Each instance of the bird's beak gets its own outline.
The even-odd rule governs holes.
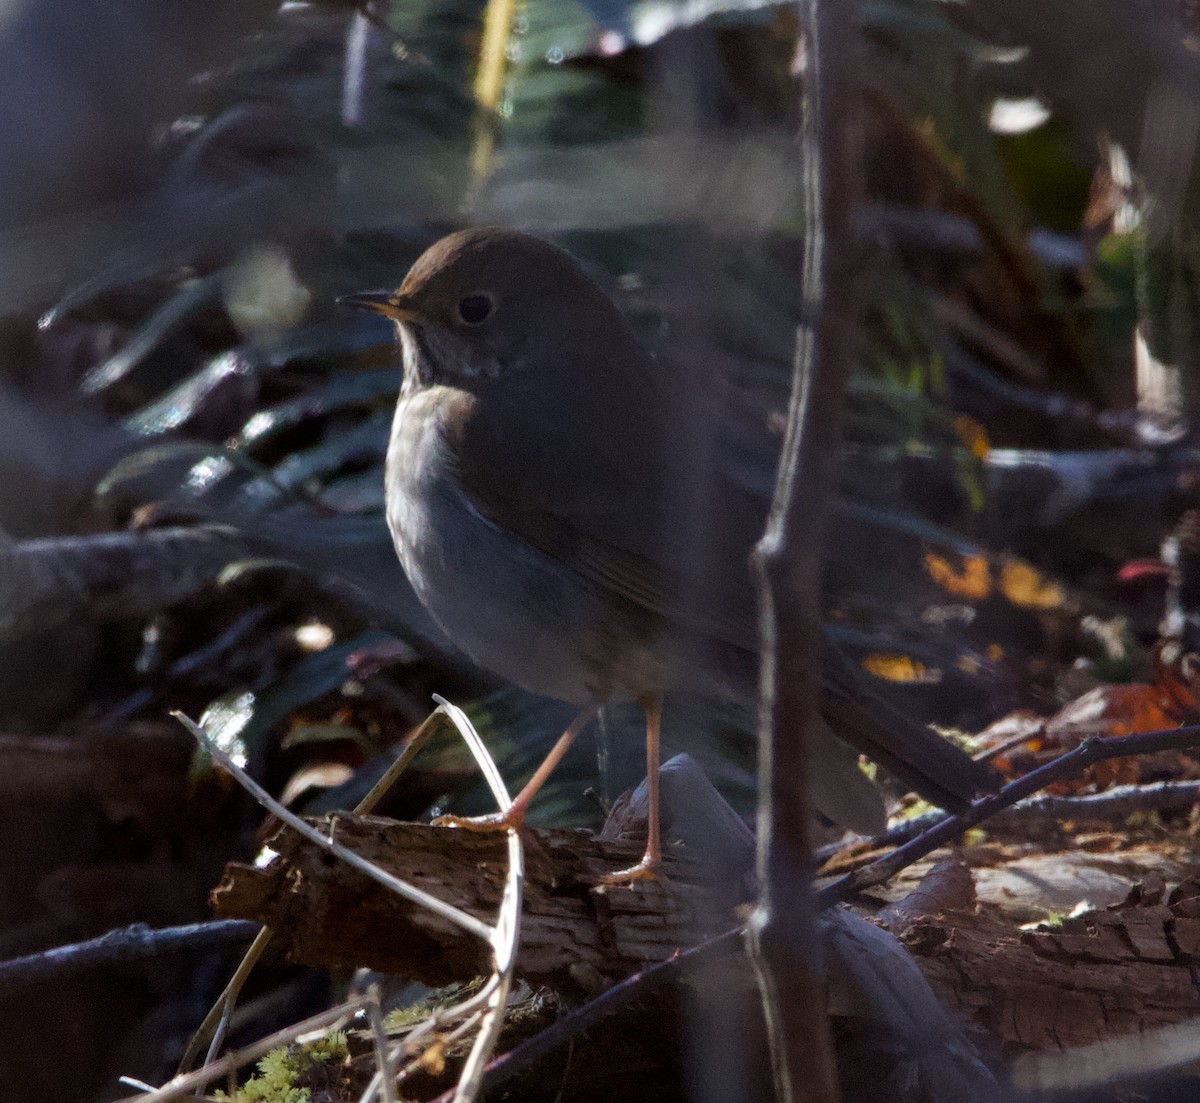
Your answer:
[[[414,321],[419,317],[409,298],[399,291],[368,291],[345,295],[338,298],[338,304],[376,312],[396,322]]]

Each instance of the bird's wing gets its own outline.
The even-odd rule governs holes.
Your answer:
[[[716,444],[701,439],[692,411],[673,405],[644,370],[629,373],[622,386],[592,387],[594,376],[582,369],[565,378],[572,394],[541,393],[536,407],[503,385],[476,398],[456,440],[451,441],[463,487],[483,515],[546,554],[566,564],[603,591],[678,626],[748,650],[757,648],[755,607],[748,556],[761,529],[763,506],[722,475]]]

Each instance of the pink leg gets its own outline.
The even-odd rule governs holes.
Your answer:
[[[579,712],[514,800],[507,813],[499,812],[473,817],[447,815],[438,817],[433,821],[434,825],[458,827],[481,832],[497,831],[519,827],[523,822],[530,803],[560,762],[575,740],[595,714],[597,707],[591,706]]]
[[[601,877],[601,884],[624,884],[657,877],[656,868],[660,865],[662,857],[660,823],[660,747],[662,703],[660,694],[646,694],[639,698],[646,715],[646,742],[648,805],[648,834],[646,850],[640,862],[629,868]]]

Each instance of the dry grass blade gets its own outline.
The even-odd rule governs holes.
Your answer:
[[[507,831],[508,871],[504,894],[491,940],[497,984],[489,995],[478,1035],[463,1069],[455,1099],[457,1103],[473,1100],[478,1093],[484,1072],[497,1040],[512,983],[520,934],[520,920],[524,878],[523,850],[518,832],[511,828]],[[512,802],[497,767],[465,714],[443,698],[435,697],[440,708],[451,721],[471,750],[502,811],[508,811]]]
[[[270,941],[272,932],[265,926],[255,938],[220,996],[194,1035],[181,1061],[179,1072],[186,1072],[191,1068],[199,1054],[204,1038],[211,1036],[211,1042],[205,1060],[206,1064],[216,1059],[223,1045],[238,998],[245,983]]]

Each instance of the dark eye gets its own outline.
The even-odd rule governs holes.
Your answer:
[[[491,315],[495,308],[494,302],[490,295],[481,293],[469,295],[461,299],[458,305],[458,313],[461,320],[468,325],[479,325]]]

